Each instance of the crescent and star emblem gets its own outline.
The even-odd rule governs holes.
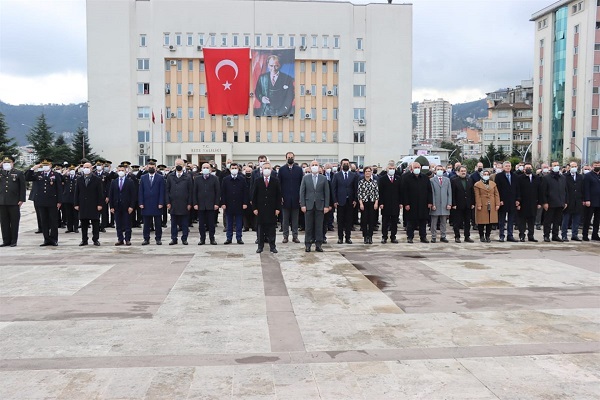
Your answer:
[[[215,74],[218,80],[220,81],[219,75],[219,71],[222,67],[227,66],[229,66],[233,68],[235,72],[235,75],[233,79],[234,80],[237,78],[238,74],[238,67],[236,63],[231,60],[227,59],[223,59],[225,60],[222,60],[216,65],[215,70]],[[224,90],[231,90],[232,83],[229,83],[227,79],[226,82],[222,85],[224,86]]]

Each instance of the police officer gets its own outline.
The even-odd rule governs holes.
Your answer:
[[[2,241],[0,247],[10,246],[14,248],[17,244],[20,216],[20,207],[26,200],[25,176],[22,172],[14,168],[14,157],[10,156],[5,156],[2,161],[2,169],[0,173],[0,222],[2,234]]]
[[[44,242],[39,246],[58,246],[58,215],[57,210],[60,209],[62,201],[62,179],[61,175],[51,170],[52,161],[48,159],[44,159],[43,161],[34,166],[26,172],[25,177],[26,181],[38,182],[38,190],[34,198],[34,202],[38,207],[40,213],[42,228],[42,232],[44,236]],[[37,171],[41,167],[43,171]]]
[[[78,233],[78,225],[79,223],[77,213],[74,208],[75,190],[77,178],[76,173],[75,166],[71,165],[68,170],[68,171],[63,177],[63,204],[62,209],[64,218],[66,221],[66,225],[67,229],[64,233]]]
[[[102,181],[103,192],[105,199],[106,204],[107,203],[106,199],[108,199],[108,193],[110,186],[110,179],[109,172],[105,171],[106,160],[97,160],[96,162],[95,169],[92,173]],[[100,232],[106,232],[105,228],[109,225],[108,207],[103,207],[101,214]]]

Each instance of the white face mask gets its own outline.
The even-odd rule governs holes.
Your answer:
[[[333,172],[337,172],[338,171],[338,167],[333,167],[332,170]]]
[[[549,169],[547,168],[543,168],[542,171],[544,174],[548,173],[549,171]]]
[[[482,176],[482,178],[484,181],[488,181],[490,177],[488,176],[490,175],[486,175]]]
[[[48,172],[50,170],[50,166],[46,165],[44,165],[43,167],[42,165],[42,169],[44,172]]]
[[[572,167],[570,170],[571,173],[573,174],[577,173],[577,167]]]
[[[271,174],[271,169],[267,168],[262,170],[264,178],[265,177],[269,177]]]
[[[499,174],[503,172],[504,171],[500,168],[496,168],[495,171],[498,175]]]
[[[230,172],[232,176],[236,177],[238,174],[238,169],[234,168],[235,169],[231,169]]]
[[[586,174],[590,172],[590,170],[583,170],[583,174]]]
[[[448,168],[445,170],[449,173],[452,172],[452,168]]]
[[[206,168],[203,168],[202,170],[202,174],[205,175],[209,175],[210,173],[210,169]]]
[[[82,170],[84,175],[89,175],[91,171],[90,168],[83,168]]]
[[[103,170],[103,166],[99,165],[97,165],[96,168],[97,171],[101,171]]]
[[[70,170],[69,173],[70,176],[75,176],[75,171],[74,170]]]
[[[395,169],[389,169],[387,172],[388,175],[390,176],[394,176],[396,171]]]
[[[421,168],[425,171],[428,171],[429,170],[429,166],[424,166]]]
[[[227,169],[229,169],[231,165],[230,163],[227,163],[226,166]]]
[[[123,177],[125,176],[125,172],[123,171],[118,171],[118,176],[122,178]]]
[[[9,163],[3,163],[3,170],[8,171],[10,171],[12,168],[11,164]]]
[[[560,166],[553,166],[552,169],[553,172],[559,172],[560,170]]]
[[[415,175],[419,175],[421,173],[421,169],[419,168],[415,168],[414,170],[413,168],[413,172]]]
[[[197,168],[193,168],[192,171],[193,172],[197,172]]]
[[[333,171],[332,170],[331,168],[327,168],[326,171],[327,174],[329,174]]]
[[[442,177],[444,172],[442,170],[438,170],[437,169],[436,174],[438,177]]]
[[[216,172],[211,172],[210,174],[214,176],[216,176]]]
[[[518,169],[518,171],[523,171],[524,169],[524,167],[523,166],[519,166]]]
[[[262,168],[265,163],[264,161],[260,161],[259,163],[259,167],[261,167]]]
[[[311,172],[314,174],[318,173],[319,169],[319,166],[311,166]]]

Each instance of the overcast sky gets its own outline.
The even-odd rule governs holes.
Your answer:
[[[532,78],[534,25],[529,20],[531,14],[553,3],[553,0],[413,0],[413,101],[442,97],[456,104],[485,97],[485,93],[499,88],[517,86],[522,79]],[[85,0],[0,0],[0,100],[12,104],[78,103],[87,101]],[[368,1],[355,0],[354,3],[367,3]],[[371,2],[387,2],[387,0],[372,0]]]

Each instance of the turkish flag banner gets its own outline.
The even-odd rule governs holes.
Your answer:
[[[249,109],[250,63],[250,48],[223,49],[209,48],[203,48],[204,57],[208,103],[208,110],[209,114],[219,114],[223,115],[240,114],[247,114]]]

